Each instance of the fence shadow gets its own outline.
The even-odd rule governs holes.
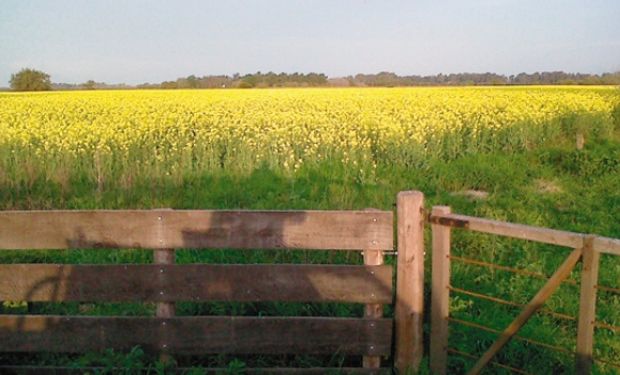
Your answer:
[[[343,288],[350,285],[352,289],[362,281],[371,279],[377,294],[392,296],[392,281],[369,272],[365,274],[344,272],[327,276],[317,268],[295,265],[300,271],[281,273],[277,266],[258,273],[253,271],[246,274],[227,274],[226,265],[215,275],[208,275],[209,284],[202,283],[194,284],[191,277],[178,272],[173,273],[184,297],[191,302],[207,296],[206,301],[216,300],[229,301],[263,301],[266,296],[277,296],[276,300],[304,302],[317,301],[341,301]],[[11,295],[17,300],[37,302],[61,302],[70,301],[91,302],[97,292],[108,298],[118,292],[122,301],[151,302],[162,302],[157,293],[165,288],[175,289],[163,270],[176,266],[180,270],[193,265],[185,265],[153,267],[153,273],[144,277],[137,277],[128,273],[110,272],[107,277],[119,277],[125,284],[105,278],[88,277],[77,271],[79,266],[61,264],[31,272],[27,265],[13,265],[22,267],[19,276],[13,285],[8,282],[0,282],[0,286],[13,292],[0,295]],[[0,315],[0,345],[5,352],[31,352],[46,347],[53,352],[82,352],[103,350],[109,347],[124,350],[140,344],[147,351],[156,352],[161,350],[161,343],[170,340],[170,332],[163,326],[141,332],[126,332],[124,337],[112,337],[99,326],[94,318],[74,326],[66,316],[48,316]],[[302,211],[283,211],[276,214],[256,211],[212,211],[206,230],[196,230],[194,225],[179,228],[182,241],[182,248],[199,248],[275,249],[300,248],[297,241],[317,234],[303,234],[302,224],[307,222],[307,213]],[[119,248],[115,241],[89,240],[86,231],[78,225],[73,235],[66,240],[67,248]],[[118,332],[124,325],[122,318],[112,322],[113,332]],[[286,287],[289,283],[298,286],[295,290]],[[262,280],[252,279],[258,274],[262,275]],[[19,295],[18,290],[26,291]],[[305,297],[296,299],[300,294]]]

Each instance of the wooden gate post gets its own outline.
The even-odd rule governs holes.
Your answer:
[[[596,319],[596,305],[597,293],[596,286],[598,281],[598,277],[600,253],[593,248],[593,241],[595,236],[590,235],[584,238],[584,242],[582,260],[581,283],[580,290],[580,302],[578,320],[578,326],[576,350],[576,374],[591,374],[594,337],[594,326]]]
[[[175,249],[158,249],[154,251],[154,264],[170,265],[175,263]],[[163,318],[170,318],[175,316],[176,310],[175,302],[156,302],[156,317]],[[168,353],[168,345],[165,341],[161,344],[161,348],[160,360],[164,362],[170,361],[171,357]],[[166,322],[162,322],[162,328],[161,332],[164,332],[162,339],[166,341],[165,327]],[[158,276],[162,279],[166,277],[164,269],[162,267]],[[161,289],[160,294],[166,293],[167,292]]]
[[[399,373],[403,374],[409,371],[417,372],[423,355],[423,333],[422,329],[423,315],[424,253],[424,217],[423,206],[424,198],[423,193],[416,191],[405,191],[399,193],[397,197],[397,237],[398,243],[395,315],[395,367]]]
[[[164,248],[154,250],[153,259],[155,264],[167,265],[171,265],[175,263],[175,250],[173,249]],[[171,318],[175,316],[176,312],[176,307],[174,302],[156,302],[156,317],[161,318]],[[163,320],[160,332],[161,332],[160,339],[161,340],[160,347],[161,352],[160,356],[160,360],[166,362],[171,361],[172,359],[168,352],[169,350],[167,341],[166,322]],[[165,223],[164,220],[164,215],[158,216],[157,231],[160,245],[165,245],[164,232]],[[163,267],[159,270],[158,277],[160,280],[160,285],[165,285],[165,279],[168,277]],[[162,297],[169,292],[162,289],[159,292]]]
[[[450,227],[432,223],[432,279],[431,302],[431,323],[430,346],[430,368],[432,373],[438,375],[445,375],[447,371],[448,328],[450,289],[450,261],[451,229]],[[450,207],[442,206],[437,206],[432,208],[432,215],[449,215],[451,211]]]
[[[374,266],[383,265],[384,263],[384,255],[382,250],[363,250],[364,265]],[[381,318],[383,315],[383,304],[365,304],[364,318]],[[381,368],[381,356],[363,356],[363,368]]]

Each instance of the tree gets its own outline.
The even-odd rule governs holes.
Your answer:
[[[93,80],[89,80],[84,83],[81,84],[82,88],[86,90],[92,90],[96,89],[96,82]]]
[[[49,75],[43,72],[28,68],[24,68],[17,73],[11,75],[10,86],[14,91],[44,91],[51,90],[52,87],[50,77]]]

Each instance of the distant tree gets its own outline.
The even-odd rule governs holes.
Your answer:
[[[161,83],[160,87],[163,89],[176,89],[179,87],[177,82],[173,81],[165,81]]]
[[[186,78],[187,86],[190,88],[197,88],[199,87],[199,83],[197,78],[195,75],[191,75]]]
[[[238,88],[242,88],[245,89],[254,87],[255,86],[251,83],[245,80],[241,80],[237,85]]]
[[[28,68],[24,68],[17,73],[11,75],[10,86],[14,91],[46,91],[51,90],[52,86],[50,76],[43,72]]]
[[[96,82],[93,80],[89,80],[86,82],[81,84],[82,88],[86,90],[94,90],[96,85]]]

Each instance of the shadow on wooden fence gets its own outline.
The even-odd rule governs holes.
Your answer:
[[[194,211],[150,210],[146,211],[22,211],[0,212],[0,249],[17,249],[140,248],[153,249],[155,264],[139,265],[0,264],[0,300],[42,302],[86,301],[140,301],[157,303],[156,317],[49,316],[43,315],[0,315],[0,352],[91,352],[111,348],[123,350],[138,346],[167,358],[174,353],[195,355],[213,353],[244,354],[346,354],[364,356],[364,369],[341,369],[347,372],[377,373],[381,371],[381,358],[393,355],[392,336],[394,319],[382,318],[382,305],[393,303],[392,266],[382,265],[383,250],[393,250],[393,213],[382,211]],[[174,251],[181,248],[364,250],[366,265],[240,265],[174,264]],[[342,302],[367,304],[364,318],[293,317],[175,316],[174,304],[178,301],[231,301]],[[415,316],[410,312],[422,308],[417,295],[397,298],[397,314],[406,314],[402,323],[396,322],[400,340],[409,340],[405,347],[395,349],[397,361],[403,368],[418,365],[421,348],[412,349],[412,343],[421,341],[421,310]],[[407,274],[415,264],[406,247],[402,253],[411,257],[399,267],[399,277],[409,281],[414,280]],[[404,242],[413,242],[423,224],[420,217],[420,225],[402,231]],[[414,193],[415,203],[421,204],[421,193]],[[4,366],[5,371],[17,371],[15,366]],[[405,285],[403,291],[410,292],[417,289]],[[420,273],[421,265],[413,270]],[[414,261],[424,262],[419,256]]]

